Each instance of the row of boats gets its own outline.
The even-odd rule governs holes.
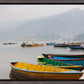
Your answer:
[[[77,42],[67,43],[63,42],[65,43],[61,43],[49,42],[51,43],[46,43],[46,45],[54,45],[54,47],[68,47],[72,49],[84,49],[84,46],[81,46],[82,43]]]
[[[19,44],[14,42],[9,42],[7,43],[3,43],[3,45],[10,45]]]
[[[82,70],[84,69],[84,54],[74,55],[58,54],[47,54],[43,53],[41,54],[45,57],[38,56],[37,59],[37,66],[36,64],[32,64],[20,62],[10,62],[10,67],[11,65],[13,75],[17,77],[19,78],[17,79],[26,80],[32,80],[30,79],[35,80],[53,80],[62,79],[60,80],[65,79],[65,80],[70,79],[70,80],[73,79],[79,79],[83,74]],[[12,78],[13,80],[13,77]]]
[[[30,44],[28,43],[29,44],[25,43],[23,43],[22,42],[21,47],[39,47],[45,45],[43,44],[34,43]]]
[[[78,42],[74,43],[64,43],[66,42],[62,43],[48,42],[50,43],[46,43],[46,45],[54,45],[54,47],[68,47],[72,49],[84,49],[84,46],[81,46],[81,43],[76,43]],[[27,43],[25,43],[25,42],[21,44],[21,47],[40,47],[44,45],[43,43],[39,43],[41,44],[37,43],[29,43],[31,44]],[[13,45],[18,43],[13,42],[15,43],[11,42],[7,42],[9,43],[3,43],[3,45]]]
[[[46,45],[54,45],[54,47],[68,47],[72,49],[84,49],[84,46],[81,46],[81,43],[76,43],[78,42],[74,43],[61,43],[49,42],[50,43],[46,43]],[[21,47],[40,47],[44,45],[42,42],[42,44],[36,43],[29,44],[25,43],[23,43],[22,42]]]

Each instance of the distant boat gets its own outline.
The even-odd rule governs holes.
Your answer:
[[[66,44],[55,44],[54,47],[68,47],[68,45]]]
[[[32,44],[29,46],[34,47],[39,47],[44,45],[42,44]]]
[[[83,74],[84,73],[79,71],[68,69],[57,68],[49,66],[37,65],[31,64],[20,62],[10,62],[10,65],[13,71],[13,74],[17,77],[18,77],[22,80],[29,80],[27,79],[31,80],[29,79],[36,80],[51,80],[62,79],[60,80],[65,79],[79,79]]]
[[[43,56],[47,58],[49,57],[47,56],[53,56],[51,57],[57,56],[55,57],[60,57],[73,58],[84,58],[84,54],[75,54],[77,55],[71,54],[52,54],[42,53]]]
[[[3,43],[3,45],[9,45],[16,44],[18,43],[14,43],[10,42],[8,43]]]
[[[48,42],[50,43],[46,43],[46,45],[55,45],[57,43],[53,42]]]
[[[81,70],[79,71],[83,70],[83,68],[80,64],[80,66],[78,65],[74,65],[60,61],[57,61],[50,59],[42,57],[38,57],[37,59],[37,63],[41,65],[44,65],[53,66],[57,68],[57,67],[62,68],[70,69],[77,70]]]
[[[22,42],[21,47],[39,47],[44,45],[42,44],[36,44],[38,43],[34,44],[29,44],[23,43]]]
[[[74,43],[63,43],[59,44],[55,44],[54,47],[70,47],[75,46],[79,46],[82,45],[78,43],[72,44]]]
[[[23,43],[22,42],[21,47],[30,47],[30,44]]]
[[[82,46],[72,46],[69,48],[74,49],[84,49],[84,47]]]
[[[49,59],[60,61],[72,64],[78,65],[82,65],[84,68],[84,58],[71,58],[59,57],[53,56],[55,57],[49,56],[48,55]]]

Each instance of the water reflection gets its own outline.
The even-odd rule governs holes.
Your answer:
[[[10,79],[13,80],[24,80],[24,79],[18,76],[14,73],[13,69],[11,69],[9,76]]]

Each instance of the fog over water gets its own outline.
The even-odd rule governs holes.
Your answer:
[[[11,69],[10,64],[9,66],[10,61],[16,61],[28,63],[37,64],[37,60],[36,62],[38,56],[42,56],[42,53],[48,53],[57,54],[55,53],[60,54],[84,54],[84,51],[83,50],[71,51],[70,48],[56,48],[53,46],[46,46],[46,42],[41,42],[45,44],[44,45],[43,47],[24,47],[24,48],[20,46],[22,44],[20,43],[13,45],[3,45],[1,42],[0,45],[0,52],[1,50],[0,55],[0,79],[10,79],[9,76],[10,71]]]

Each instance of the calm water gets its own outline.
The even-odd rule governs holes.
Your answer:
[[[50,53],[57,54],[55,53],[60,54],[84,54],[84,50],[75,50],[73,51],[69,49],[71,48],[55,48],[52,46],[46,46],[45,43],[43,47],[25,47],[23,48],[19,45],[22,43],[20,43],[13,45],[3,45],[1,42],[0,44],[0,79],[10,79],[9,76],[9,75],[11,68],[9,65],[9,62],[12,61],[18,61],[22,62],[29,63],[37,64],[36,60],[38,56],[42,56],[41,53]]]

